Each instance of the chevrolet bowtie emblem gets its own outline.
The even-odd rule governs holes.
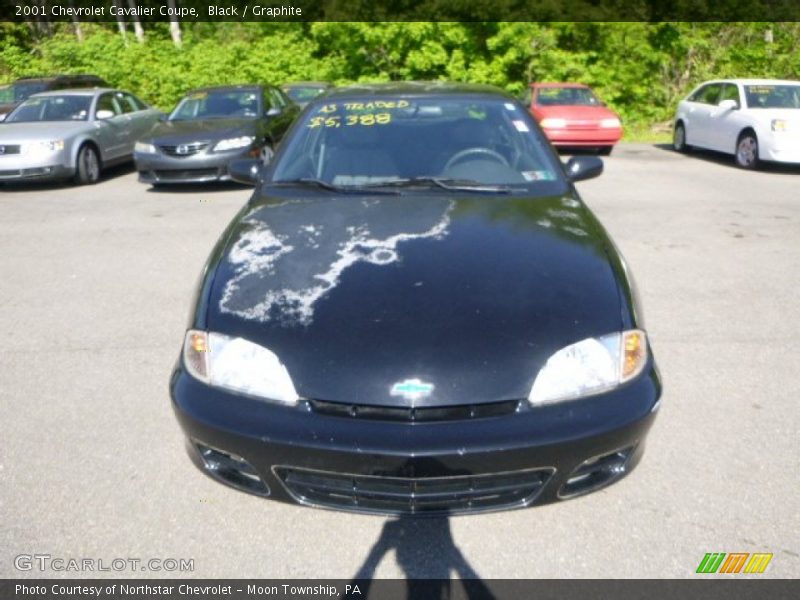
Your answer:
[[[390,393],[393,396],[401,396],[409,400],[414,401],[430,396],[435,387],[433,384],[425,382],[415,378],[416,379],[410,379],[395,383],[391,388]]]

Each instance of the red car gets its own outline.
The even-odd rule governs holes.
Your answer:
[[[589,86],[573,83],[532,83],[526,91],[523,101],[541,126],[549,140],[557,147],[596,147],[600,154],[608,155],[622,136],[622,128],[619,116],[600,101]]]

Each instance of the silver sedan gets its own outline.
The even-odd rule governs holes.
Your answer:
[[[116,89],[96,88],[92,89],[61,90],[33,95],[15,109],[0,125],[0,181],[73,179],[77,184],[93,184],[99,179],[102,169],[108,166],[132,160],[134,142],[150,129],[162,114],[130,93]]]

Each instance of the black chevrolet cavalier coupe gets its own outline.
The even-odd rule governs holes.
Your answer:
[[[487,86],[412,83],[341,88],[311,103],[269,165],[248,159],[231,164],[233,178],[255,184],[256,192],[218,240],[203,274],[181,354],[170,381],[173,405],[194,462],[211,477],[246,492],[305,505],[377,513],[446,514],[514,508],[565,499],[600,489],[629,473],[639,460],[659,403],[661,383],[626,265],[607,233],[576,192],[573,182],[599,175],[603,165],[597,157],[577,157],[563,165],[528,112],[510,96]]]

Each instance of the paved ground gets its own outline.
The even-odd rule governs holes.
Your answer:
[[[483,578],[562,577],[689,577],[706,552],[774,552],[766,576],[800,576],[800,421],[797,392],[800,345],[800,168],[751,173],[733,169],[728,160],[706,155],[685,157],[657,147],[627,144],[614,151],[601,178],[580,184],[582,195],[606,225],[635,271],[665,385],[664,403],[642,464],[632,476],[604,491],[580,499],[530,510],[438,520],[397,520],[292,507],[251,497],[210,481],[189,463],[167,398],[167,380],[180,346],[192,289],[212,243],[250,193],[236,186],[157,193],[137,183],[131,170],[117,171],[93,188],[41,186],[0,188],[0,528],[0,578],[24,575],[13,568],[15,555],[41,553],[67,558],[192,558],[196,577],[348,577],[373,571],[379,577],[476,573]],[[161,575],[125,570],[116,576]]]

